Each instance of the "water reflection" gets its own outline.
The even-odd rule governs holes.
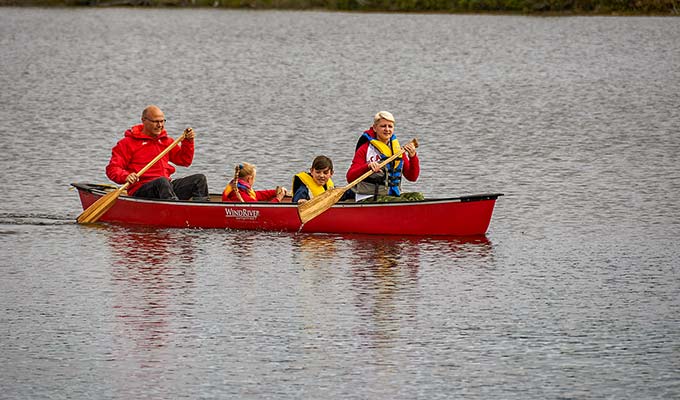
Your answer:
[[[475,265],[480,260],[488,261],[493,258],[494,252],[493,244],[485,235],[480,236],[458,237],[447,237],[423,239],[418,244],[424,255],[422,262],[429,264],[448,263],[454,260],[462,261],[466,265]]]
[[[339,238],[333,235],[297,234],[293,238],[292,244],[294,248],[294,253],[303,267],[307,269],[317,268],[320,264],[324,264],[327,261],[331,261],[335,259],[339,248]]]
[[[482,259],[492,256],[493,250],[491,243],[485,236],[465,238],[431,238],[409,237],[351,236],[344,238],[350,246],[352,257],[350,261],[353,286],[356,288],[355,297],[355,304],[363,321],[359,328],[358,335],[366,340],[362,344],[370,348],[392,348],[400,339],[406,326],[417,326],[418,312],[422,288],[419,279],[423,269],[443,260],[464,259]]]
[[[355,236],[347,238],[351,250],[352,258],[350,259],[352,284],[355,288],[355,305],[363,322],[358,327],[358,336],[362,338],[362,345],[372,348],[390,348],[397,342],[401,324],[406,319],[411,319],[416,315],[415,302],[409,300],[418,295],[417,285],[420,262],[420,254],[419,239],[409,239],[375,236]]]
[[[115,264],[127,268],[152,268],[157,271],[162,271],[168,268],[173,268],[179,264],[192,264],[195,259],[195,247],[193,243],[194,237],[190,231],[173,231],[141,227],[105,226],[108,233],[107,239],[116,259]]]
[[[236,231],[226,230],[231,234],[225,235],[225,240],[224,247],[232,252],[235,259],[240,260],[247,260],[254,257],[258,246],[258,242],[261,242],[263,238],[263,233],[256,231]],[[243,268],[242,263],[237,263],[236,268]]]
[[[153,350],[167,347],[175,330],[182,328],[176,321],[191,317],[196,279],[193,264],[195,257],[194,237],[188,232],[175,232],[143,228],[107,227],[107,237],[113,258],[111,273],[115,293],[112,306],[114,310],[116,339],[122,341],[115,347],[121,351],[120,358],[129,357],[129,353],[138,355],[140,364],[144,367],[159,362]]]

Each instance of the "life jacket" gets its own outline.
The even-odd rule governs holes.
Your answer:
[[[304,184],[309,189],[310,198],[317,196],[325,192],[326,190],[334,188],[333,180],[329,178],[326,184],[322,186],[317,184],[312,177],[309,172],[300,172],[293,177],[293,181],[292,186],[293,193],[295,193],[300,186],[300,184]]]
[[[237,187],[242,194],[244,192],[255,201],[256,199],[256,194],[254,190],[243,181],[240,178],[237,183]],[[222,197],[224,199],[228,198],[228,197],[233,191],[233,180],[228,183],[223,192]]]
[[[386,184],[388,189],[387,194],[391,196],[400,196],[401,194],[400,188],[402,176],[403,163],[402,161],[403,155],[401,155],[385,166],[386,170]],[[380,155],[381,162],[382,161],[390,157],[401,149],[400,145],[395,135],[393,134],[388,145],[373,137],[369,134],[373,131],[371,130],[363,133],[363,134],[359,141],[362,143],[368,142]],[[370,158],[370,146],[367,152],[367,158]]]

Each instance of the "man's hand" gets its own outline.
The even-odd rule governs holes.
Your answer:
[[[190,127],[189,127],[184,130],[185,139],[188,140],[193,141],[195,137],[195,133],[193,129]]]
[[[135,172],[131,173],[126,177],[126,182],[131,185],[135,183],[139,180],[137,173],[133,173]]]

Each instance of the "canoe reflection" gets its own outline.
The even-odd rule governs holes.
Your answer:
[[[224,248],[232,252],[234,260],[248,260],[254,257],[257,252],[258,248],[262,245],[263,241],[272,240],[277,237],[270,233],[265,233],[254,231],[227,231],[228,233],[224,235]],[[245,269],[245,263],[241,262],[237,262],[235,267],[241,269]]]
[[[113,297],[112,302],[116,333],[115,337],[122,342],[115,348],[123,352],[119,357],[127,357],[135,353],[139,364],[146,367],[158,364],[157,355],[152,349],[162,348],[168,344],[176,326],[175,322],[179,314],[184,320],[193,308],[196,278],[193,266],[195,249],[192,236],[186,232],[171,232],[153,229],[108,227],[106,234],[113,259],[111,269]]]
[[[493,255],[492,245],[485,236],[465,238],[436,238],[404,237],[400,238],[368,236],[343,236],[342,240],[350,246],[352,257],[350,261],[353,287],[355,288],[355,305],[363,322],[357,326],[359,336],[365,339],[361,345],[373,348],[391,348],[399,342],[400,334],[405,327],[417,325],[418,313],[418,306],[421,302],[421,274],[426,273],[431,264],[446,265],[455,259],[473,259],[477,260]]]
[[[363,322],[357,325],[358,336],[362,338],[362,345],[371,348],[388,348],[394,346],[398,339],[398,334],[403,318],[412,319],[416,314],[415,302],[409,299],[418,294],[417,286],[420,263],[420,254],[419,239],[410,239],[383,237],[350,237],[346,238],[352,249],[353,256],[350,261],[353,287],[354,287],[354,304]]]
[[[119,266],[140,268],[141,267],[156,267],[175,266],[179,263],[193,263],[195,256],[195,250],[191,233],[187,231],[171,231],[140,227],[122,227],[108,226],[109,230],[108,237],[110,246],[116,259],[115,261]]]
[[[429,239],[423,240],[417,243],[420,248],[422,253],[426,255],[422,261],[429,264],[442,263],[449,263],[454,260],[459,260],[469,265],[469,261],[477,261],[493,257],[493,245],[489,239],[485,236],[472,236],[470,237],[456,237]]]
[[[314,234],[299,234],[294,236],[292,244],[294,249],[295,256],[299,258],[299,262],[306,268],[316,268],[325,264],[330,263],[336,258],[340,242],[338,236],[322,234],[318,235]]]

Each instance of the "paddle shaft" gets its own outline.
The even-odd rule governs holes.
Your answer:
[[[343,191],[346,191],[353,187],[367,178],[375,172],[371,169],[368,171],[344,187],[343,186]],[[386,165],[394,160],[403,154],[406,150],[402,147],[399,151],[383,161],[379,163],[378,167],[382,168]],[[418,147],[417,139],[414,138],[411,142],[415,147]]]
[[[165,149],[160,153],[151,161],[138,172],[137,173],[138,178],[142,176],[146,172],[155,164],[166,155],[178,144],[186,137],[186,129],[178,138]],[[120,193],[131,185],[127,181],[124,185],[116,190]]]
[[[157,162],[170,152],[174,147],[186,137],[186,129],[176,140],[160,153],[150,162],[137,173],[138,178],[145,173],[149,169]]]
[[[165,149],[160,153],[151,161],[138,172],[137,173],[138,178],[142,176],[146,172],[155,164],[166,155],[180,142],[185,138],[186,134],[186,129],[178,138]],[[130,183],[126,182],[123,186],[116,190],[121,192],[129,187]]]

